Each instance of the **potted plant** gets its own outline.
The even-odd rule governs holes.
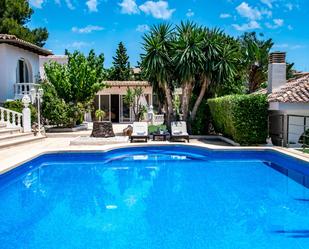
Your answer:
[[[95,115],[98,121],[102,121],[106,115],[106,113],[102,110],[96,110]]]

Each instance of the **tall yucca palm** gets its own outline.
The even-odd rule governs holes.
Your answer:
[[[182,112],[184,120],[188,120],[189,109],[192,92],[195,82],[196,75],[202,70],[205,59],[205,57],[202,51],[203,34],[202,29],[192,22],[182,23],[176,27],[177,34],[175,40],[173,43],[174,46],[173,51],[173,62],[175,66],[175,71],[182,88]]]
[[[200,85],[200,91],[198,97],[193,106],[190,118],[192,123],[195,119],[197,111],[204,97],[207,90],[211,84],[214,88],[218,84],[229,80],[235,76],[236,72],[236,67],[237,61],[239,57],[239,43],[232,38],[225,35],[222,31],[218,29],[214,29],[210,30],[205,28],[203,31],[203,38],[202,49],[205,59],[203,60],[203,64],[202,69],[199,73]]]
[[[153,84],[159,84],[155,87],[164,90],[166,100],[167,108],[167,124],[170,124],[173,112],[172,95],[171,89],[172,75],[172,68],[173,70],[171,55],[173,34],[173,30],[170,24],[160,24],[152,27],[149,33],[144,35],[143,40],[143,44],[144,54],[141,55],[141,66],[144,73],[147,78],[150,79]]]

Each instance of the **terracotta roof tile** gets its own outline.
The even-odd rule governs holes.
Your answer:
[[[18,38],[14,35],[2,34],[0,34],[0,44],[3,43],[9,44],[13,46],[19,47],[29,51],[33,52],[37,54],[46,56],[48,55],[52,55],[53,53],[49,50],[43,48],[31,43]]]
[[[294,79],[289,80],[286,84],[285,86],[281,87],[281,89],[272,93],[268,95],[268,101],[270,102],[274,102],[295,103],[309,103],[309,74],[306,74]]]

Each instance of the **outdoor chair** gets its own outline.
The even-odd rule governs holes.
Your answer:
[[[186,122],[182,121],[171,122],[171,140],[175,140],[184,139],[188,141],[189,144],[189,135],[187,131],[187,127]]]
[[[130,138],[131,142],[131,143],[135,140],[145,140],[146,143],[148,139],[148,123],[146,122],[134,122],[133,125],[133,132]]]

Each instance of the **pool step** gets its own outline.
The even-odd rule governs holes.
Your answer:
[[[23,144],[30,143],[34,142],[39,141],[45,138],[44,136],[33,136],[31,133],[31,136],[20,136],[16,138],[8,139],[4,140],[0,140],[0,149],[8,148],[11,147]]]

